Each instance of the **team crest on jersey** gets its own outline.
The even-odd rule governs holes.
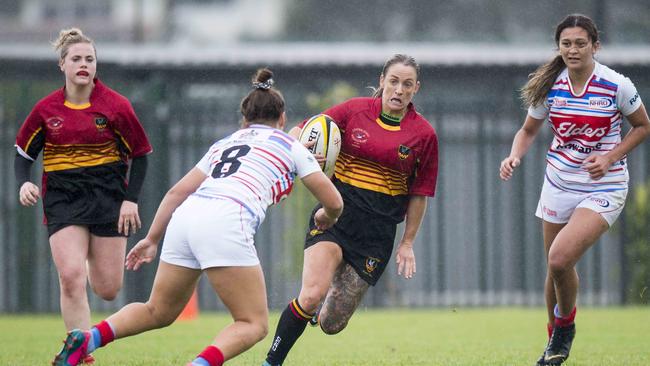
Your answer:
[[[365,262],[365,263],[366,272],[369,274],[373,272],[377,267],[377,266],[381,261],[380,259],[372,257],[368,257]]]
[[[46,120],[46,124],[51,131],[56,131],[63,127],[63,119],[62,117],[54,116],[56,117],[51,117]]]
[[[323,231],[316,229],[312,229],[309,233],[310,236],[313,237],[319,234],[322,234],[323,232]]]
[[[368,132],[360,128],[354,128],[351,135],[354,142],[360,143],[364,143],[368,140],[369,136]]]
[[[98,116],[93,119],[98,130],[103,130],[107,125],[107,121],[106,117],[100,116]]]
[[[402,145],[401,144],[398,148],[398,156],[400,160],[405,160],[410,154],[411,150],[409,147]]]

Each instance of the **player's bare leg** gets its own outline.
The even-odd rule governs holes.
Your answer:
[[[554,311],[555,321],[551,338],[545,352],[543,365],[559,365],[568,359],[575,334],[575,325],[574,321],[576,312],[575,306],[577,297],[579,280],[575,266],[584,253],[592,246],[609,227],[607,221],[598,213],[586,208],[577,208],[566,225],[557,235],[553,241],[548,254],[548,271],[553,281],[557,303]]]
[[[61,311],[66,329],[69,331],[76,328],[87,330],[90,326],[90,312],[86,289],[87,277],[87,271],[86,262],[90,237],[88,229],[84,226],[71,225],[57,231],[49,239],[53,260],[58,272],[60,287],[60,301]]]
[[[199,354],[192,364],[198,364],[202,365],[206,362],[219,365],[245,351],[264,338],[268,332],[268,310],[264,277],[260,265],[241,267],[215,267],[206,270],[207,276],[212,286],[232,315],[233,323],[221,330],[212,343]]]
[[[109,301],[114,300],[122,286],[123,282],[127,239],[126,237],[102,237],[91,234],[88,256],[88,279],[90,286],[94,293],[103,299]]]

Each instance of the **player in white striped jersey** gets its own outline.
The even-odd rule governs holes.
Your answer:
[[[93,327],[90,331],[75,330],[70,333],[55,365],[76,365],[84,356],[114,340],[169,325],[177,318],[192,295],[201,274],[205,273],[212,286],[231,313],[234,322],[219,333],[213,342],[188,365],[203,366],[219,366],[252,346],[266,336],[268,329],[268,313],[264,279],[253,241],[256,230],[264,218],[267,207],[282,200],[290,193],[296,176],[300,177],[305,185],[324,206],[314,214],[314,219],[323,230],[332,226],[342,212],[343,201],[335,186],[322,171],[314,156],[297,140],[282,131],[286,121],[283,96],[272,87],[272,72],[267,69],[260,69],[254,78],[253,89],[242,101],[243,128],[213,145],[195,167],[170,190],[161,202],[148,234],[127,255],[126,268],[136,270],[144,263],[149,263],[155,258],[158,244],[165,233],[165,239],[151,295],[147,303],[132,303]]]
[[[584,15],[574,14],[566,17],[556,28],[555,38],[559,53],[554,59],[536,70],[522,90],[523,98],[529,106],[528,114],[522,127],[515,136],[510,155],[501,162],[500,175],[503,180],[509,179],[534,140],[544,122],[548,119],[554,138],[546,157],[547,165],[544,183],[536,215],[542,219],[545,250],[547,254],[547,276],[545,286],[545,296],[549,320],[549,342],[537,365],[560,365],[567,359],[575,333],[575,307],[578,288],[578,278],[575,266],[582,256],[614,222],[623,209],[628,187],[626,155],[650,134],[650,122],[645,108],[632,82],[627,78],[594,60],[594,56],[600,46],[597,29],[593,21]],[[625,118],[633,128],[621,139],[621,126]]]

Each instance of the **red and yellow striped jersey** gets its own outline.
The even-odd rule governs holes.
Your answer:
[[[45,172],[91,167],[121,161],[148,154],[152,149],[146,135],[129,102],[126,98],[102,84],[99,80],[95,79],[95,86],[90,97],[90,102],[85,105],[75,105],[65,101],[64,88],[57,90],[38,102],[19,130],[16,140],[16,146],[20,154],[34,161],[43,149],[43,163]]]
[[[381,118],[381,98],[352,98],[323,112],[333,118],[342,131],[342,148],[336,163],[334,180],[344,199],[346,205],[351,203],[365,210],[398,222],[403,220],[410,195],[434,196],[435,191],[438,167],[438,143],[435,131],[431,124],[415,110],[411,103],[405,115],[399,123],[389,123]]]
[[[89,103],[82,105],[71,104],[65,100],[65,88],[58,89],[38,102],[18,131],[15,145],[19,154],[29,160],[35,160],[43,150],[43,164],[42,191],[46,221],[54,223],[103,223],[115,221],[126,192],[128,159],[143,156],[151,152],[152,148],[144,131],[129,101],[124,97],[95,79],[95,85],[89,99]]]

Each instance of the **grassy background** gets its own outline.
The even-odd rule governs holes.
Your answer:
[[[308,327],[284,365],[344,366],[412,365],[533,365],[545,346],[545,313],[543,309],[516,308],[474,309],[461,308],[457,309],[433,309],[359,310],[345,331],[335,336],[324,335],[318,328]],[[581,308],[578,313],[577,334],[571,357],[565,365],[571,366],[620,365],[650,365],[650,308]],[[106,348],[95,351],[96,365],[184,365],[205,347],[217,332],[230,321],[226,313],[203,313],[195,320],[175,323],[170,327],[114,342]],[[0,315],[0,365],[47,365],[57,351],[65,334],[60,317],[53,315]],[[227,365],[261,365],[272,337],[278,317],[277,313],[270,318],[270,334],[266,339],[247,352],[230,361]]]

